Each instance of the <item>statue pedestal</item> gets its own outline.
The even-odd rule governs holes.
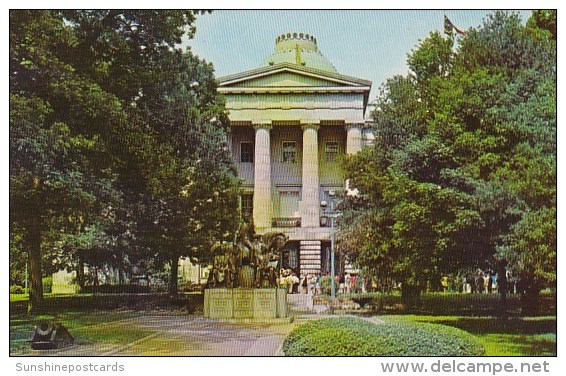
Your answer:
[[[209,318],[240,319],[269,318],[283,318],[287,317],[287,296],[284,289],[270,288],[218,288],[214,289],[205,289],[204,294],[204,316]]]

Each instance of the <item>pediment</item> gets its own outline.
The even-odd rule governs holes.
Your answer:
[[[344,86],[344,84],[334,82],[320,78],[302,75],[292,72],[281,72],[273,74],[252,78],[229,85],[232,87],[310,87],[337,86]]]
[[[371,82],[340,74],[313,69],[285,63],[274,66],[263,67],[253,70],[242,72],[238,74],[223,77],[219,79],[219,87],[239,88],[252,87],[263,87],[267,88],[272,87],[356,87],[371,86]]]

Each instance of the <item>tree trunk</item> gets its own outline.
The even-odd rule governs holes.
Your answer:
[[[122,250],[120,252],[120,261],[118,267],[118,271],[119,285],[123,285],[125,282],[125,273],[126,275],[125,268],[125,252],[126,251]]]
[[[35,313],[40,307],[43,300],[42,268],[41,241],[41,237],[40,218],[35,217],[30,220],[30,226],[27,231],[28,262],[29,278],[29,289],[28,314]]]
[[[92,270],[93,270],[93,294],[95,295],[98,293],[99,289],[99,283],[98,270],[98,266],[94,266]]]
[[[179,256],[175,255],[176,256],[172,256],[170,263],[171,267],[171,272],[169,284],[169,295],[172,296],[176,296],[178,293],[178,272],[179,260]]]
[[[84,289],[85,283],[84,264],[82,256],[79,255],[78,259],[77,270],[77,282],[81,291]]]
[[[522,307],[521,312],[522,316],[528,316],[537,315],[540,310],[539,303],[540,289],[533,286],[529,286],[528,288],[522,291],[521,296],[521,305]]]
[[[405,306],[405,309],[409,312],[413,311],[414,309],[418,308],[420,301],[420,296],[421,288],[420,286],[403,282],[401,286],[401,298],[402,302]]]
[[[498,269],[497,273],[498,273],[497,283],[499,291],[500,297],[500,302],[498,312],[500,319],[507,319],[508,316],[507,311],[507,281],[506,266],[506,262],[500,261],[498,264]]]

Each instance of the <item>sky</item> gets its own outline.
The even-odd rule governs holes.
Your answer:
[[[292,32],[303,32],[316,36],[319,49],[333,64],[339,73],[373,81],[370,102],[377,94],[379,85],[395,74],[407,74],[406,57],[431,31],[443,31],[444,13],[448,16],[455,26],[462,30],[481,25],[483,20],[491,11],[479,10],[362,10],[354,11],[332,10],[323,11],[315,10],[296,11],[292,10],[261,10],[249,11],[225,10],[199,16],[196,22],[197,30],[194,40],[185,40],[183,44],[191,47],[192,51],[214,65],[217,77],[235,73],[263,66],[267,57],[273,52],[276,36]],[[519,11],[524,23],[532,11],[525,10]]]

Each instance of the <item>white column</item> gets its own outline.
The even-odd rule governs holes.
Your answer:
[[[355,124],[347,124],[346,127],[347,134],[346,147],[346,153],[349,155],[358,153],[362,147],[362,124],[358,124],[354,123]]]
[[[271,188],[270,132],[271,126],[271,122],[254,122],[255,134],[254,167],[254,185],[253,208],[253,218],[256,229],[263,229],[271,227],[272,203]]]
[[[302,122],[303,136],[302,176],[301,227],[320,227],[320,211],[319,188],[319,173],[318,169],[319,165],[318,154],[318,124],[313,122]]]
[[[346,124],[347,137],[346,138],[346,154],[350,155],[358,153],[362,148],[362,124],[354,123]],[[349,180],[345,180],[345,188],[348,195],[356,196],[358,193],[358,189],[350,189],[349,184]]]

